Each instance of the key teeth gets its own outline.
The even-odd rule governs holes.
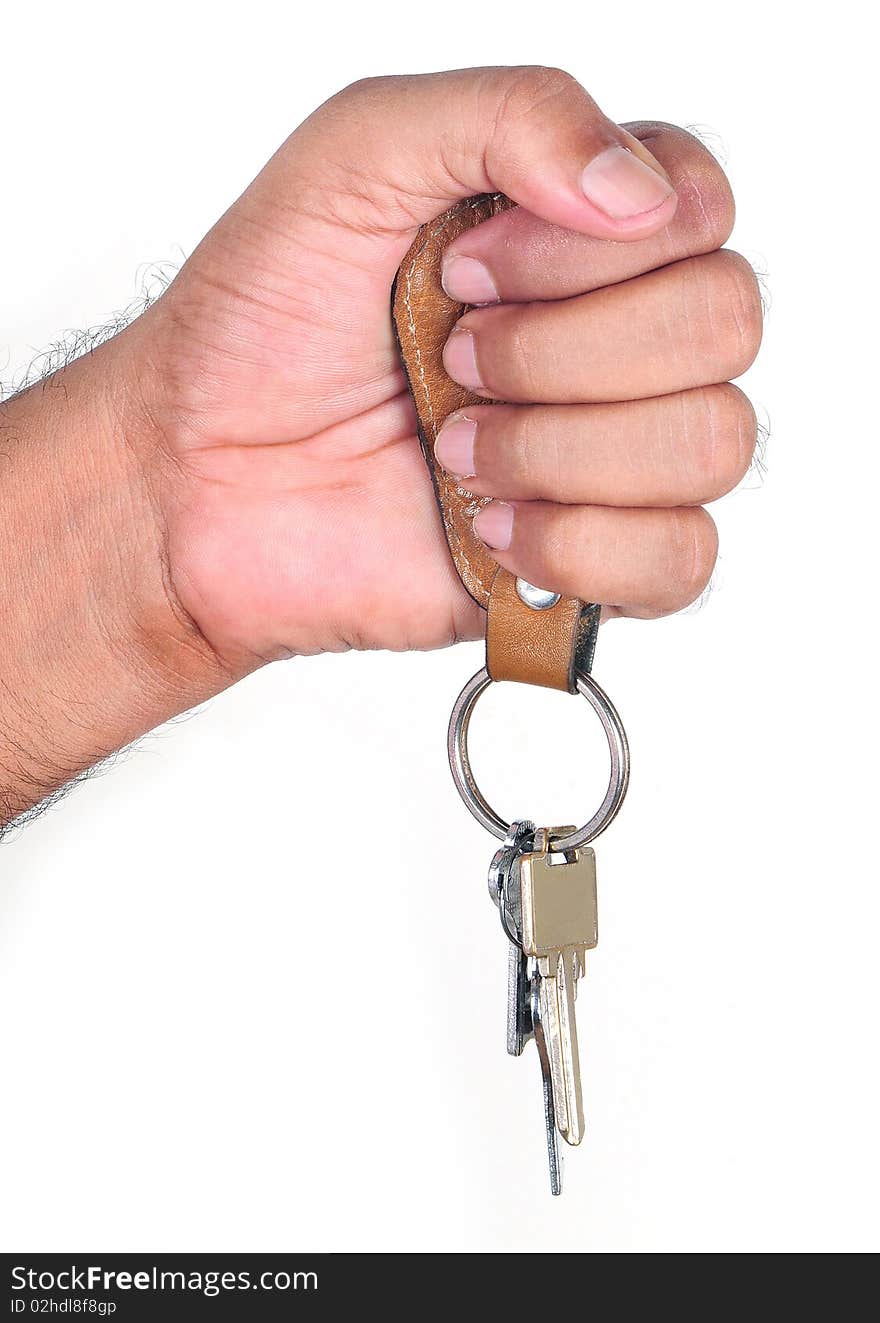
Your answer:
[[[530,1002],[530,982],[528,974],[528,962],[517,944],[510,942],[508,949],[508,994],[507,1017],[507,1051],[510,1056],[521,1056],[526,1043],[533,1035],[533,1029]]]

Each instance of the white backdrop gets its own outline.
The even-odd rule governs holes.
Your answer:
[[[7,5],[3,20],[0,373],[11,378],[61,331],[102,321],[137,293],[144,263],[181,260],[293,127],[324,97],[358,76],[487,63],[545,62],[567,66],[615,119],[658,117],[720,132],[740,209],[733,244],[768,272],[773,302],[762,357],[743,384],[772,422],[767,474],[715,507],[723,551],[716,589],[704,609],[659,623],[616,622],[603,631],[595,671],[626,717],[635,761],[629,802],[599,847],[600,936],[579,1001],[589,1135],[568,1158],[564,1198],[548,1196],[536,1051],[515,1062],[504,1054],[505,946],[484,882],[493,844],[459,805],[445,766],[444,729],[454,694],[481,661],[477,645],[429,656],[331,656],[276,665],[149,739],[0,848],[0,1248],[7,1250],[373,1250],[784,1251],[876,1249],[877,1111],[876,623],[877,431],[875,417],[877,165],[868,50],[854,4],[838,4],[812,27],[807,10],[744,2],[727,10],[689,3],[535,7],[508,3],[339,7],[265,3],[190,5]],[[484,700],[474,724],[474,756],[492,795],[513,814],[580,821],[603,774],[598,734],[583,703],[503,688]],[[571,723],[555,742],[535,736],[540,717]]]

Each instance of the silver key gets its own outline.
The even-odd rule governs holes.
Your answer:
[[[507,1050],[512,1055],[521,1056],[526,1042],[534,1036],[541,1065],[547,1150],[552,1194],[561,1195],[563,1166],[559,1135],[572,1145],[581,1142],[584,1129],[575,1011],[576,982],[583,972],[585,951],[597,943],[594,851],[588,848],[572,852],[555,862],[547,842],[571,829],[535,832],[532,822],[515,822],[493,859],[489,875],[489,893],[497,906],[508,943]]]
[[[534,840],[534,823],[524,821],[513,824],[503,845],[493,858],[489,874],[489,894],[498,908],[508,944],[507,1051],[511,1055],[520,1057],[528,1040],[535,1037],[541,1067],[546,1141],[552,1195],[560,1195],[562,1191],[563,1159],[558,1141],[550,1061],[546,1038],[540,1017],[539,980],[535,975],[534,961],[530,961],[522,949],[522,924],[520,880],[516,865],[523,850],[532,848]]]
[[[513,872],[519,877],[522,921],[522,949],[535,963],[536,994],[533,998],[533,1019],[542,1036],[549,1065],[556,1125],[563,1138],[572,1145],[580,1144],[585,1132],[575,1011],[576,984],[584,969],[586,950],[597,946],[597,920],[595,854],[589,847],[571,852],[555,862],[549,844],[552,838],[566,835],[568,828],[536,832],[533,850],[520,853]]]

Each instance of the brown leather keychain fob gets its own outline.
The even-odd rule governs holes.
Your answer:
[[[455,411],[485,401],[469,393],[446,376],[442,362],[443,345],[465,308],[447,296],[442,287],[440,273],[444,248],[461,233],[512,205],[508,199],[499,194],[474,197],[449,210],[432,223],[422,227],[397,276],[393,296],[393,314],[401,355],[418,416],[420,441],[433,480],[451,554],[466,590],[487,613],[487,669],[492,679],[521,681],[575,692],[575,672],[590,672],[598,627],[599,607],[531,588],[498,566],[472,530],[473,517],[486,498],[475,497],[436,465],[433,446],[443,422]]]
[[[509,942],[507,1050],[517,1056],[534,1036],[541,1060],[551,1191],[561,1193],[562,1163],[557,1137],[576,1145],[583,1136],[583,1113],[574,1007],[577,979],[583,973],[585,952],[597,942],[595,856],[589,844],[614,818],[626,794],[629,772],[628,744],[618,713],[590,675],[601,608],[530,584],[499,567],[473,530],[473,518],[487,498],[476,497],[435,463],[434,446],[440,428],[451,413],[486,400],[473,396],[446,376],[441,356],[445,342],[465,308],[445,294],[440,280],[444,248],[463,232],[514,205],[501,194],[468,198],[420,229],[397,275],[392,298],[393,318],[403,364],[418,416],[419,437],[434,485],[450,551],[465,589],[487,613],[486,666],[465,685],[453,709],[448,736],[450,765],[456,785],[471,814],[504,843],[491,862],[489,886]],[[536,828],[532,822],[507,823],[485,800],[472,773],[467,748],[468,723],[477,699],[493,681],[518,681],[584,695],[600,718],[611,755],[611,778],[600,809],[581,827]]]

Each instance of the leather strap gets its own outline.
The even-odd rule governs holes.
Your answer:
[[[500,568],[493,581],[489,600],[486,642],[487,646],[487,668],[494,681],[514,680],[575,692],[575,672],[589,673],[592,666],[601,607],[597,605],[587,605],[574,598],[562,598],[554,606],[541,609],[530,608],[519,597],[514,576]]]
[[[473,495],[435,463],[433,442],[449,414],[485,400],[470,393],[447,377],[442,364],[442,347],[466,307],[448,297],[441,286],[441,261],[445,247],[466,230],[514,205],[500,193],[469,198],[420,229],[398,273],[392,295],[393,319],[404,369],[417,412],[420,443],[433,481],[447,539],[458,572],[467,591],[488,613],[487,640],[487,668],[493,679],[525,682],[574,692],[574,671],[590,671],[598,626],[599,608],[569,597],[550,607],[535,610],[520,598],[513,575],[498,566],[471,528],[475,514],[490,498]]]

